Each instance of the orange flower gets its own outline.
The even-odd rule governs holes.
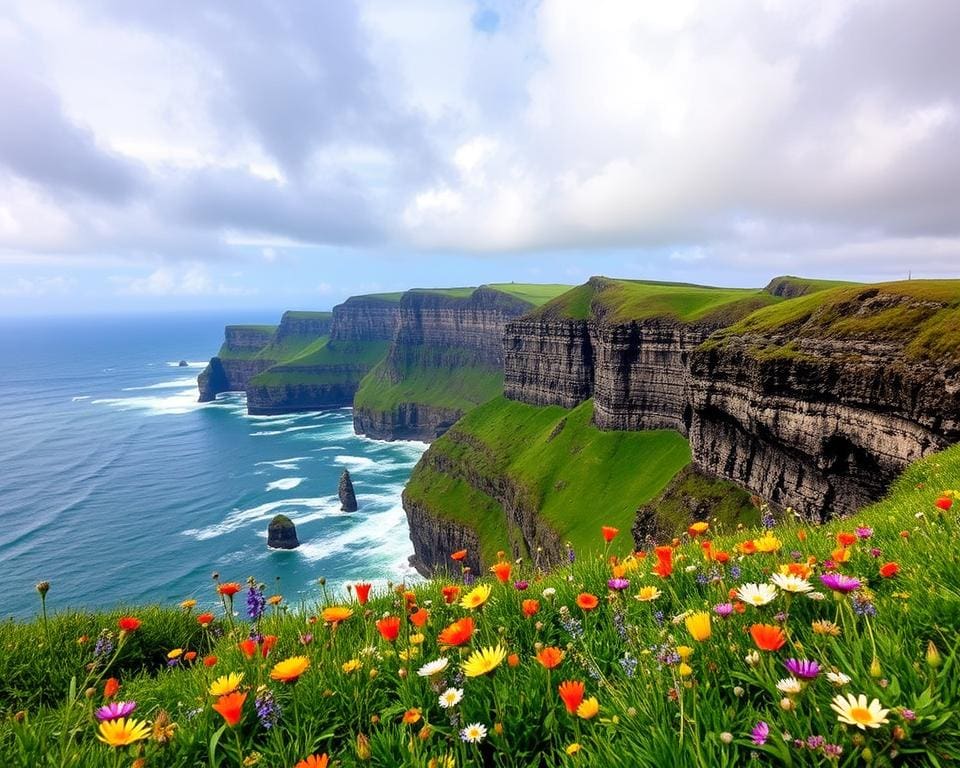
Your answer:
[[[326,623],[337,624],[347,620],[353,616],[353,609],[343,606],[330,606],[323,609],[321,616]]]
[[[511,567],[510,563],[501,561],[491,567],[489,571],[493,572],[501,583],[505,584],[509,581],[511,573]]]
[[[692,524],[688,527],[688,534],[692,537],[696,537],[706,532],[709,528],[709,523],[703,521],[699,521]]]
[[[830,557],[837,563],[845,563],[849,561],[851,556],[850,550],[845,547],[840,547],[833,550]]]
[[[474,631],[474,624],[473,619],[469,617],[465,617],[453,623],[439,633],[438,639],[438,643],[442,646],[450,647],[455,646],[461,646],[469,641]]]
[[[856,534],[851,532],[839,532],[836,537],[837,544],[841,547],[848,547],[854,544],[857,540]]]
[[[246,659],[251,660],[257,652],[257,644],[255,640],[249,638],[239,642],[239,647]]]
[[[428,610],[423,608],[421,608],[409,616],[409,620],[418,628],[422,628],[428,621],[430,614]]]
[[[605,542],[609,544],[619,533],[619,529],[615,527],[609,526],[601,526],[601,532]]]
[[[673,549],[669,546],[660,546],[655,548],[654,553],[657,559],[657,563],[653,568],[653,573],[663,578],[667,578],[671,575],[673,568],[672,559]]]
[[[403,723],[408,725],[417,723],[421,718],[421,712],[418,708],[413,708],[407,709],[402,718]]]
[[[400,621],[399,617],[390,616],[376,621],[376,628],[383,638],[389,642],[394,642],[398,637],[400,626]]]
[[[594,609],[598,606],[599,602],[597,597],[589,593],[580,593],[576,600],[577,605],[584,611],[589,611]]]
[[[140,628],[141,624],[140,620],[134,617],[127,616],[119,619],[118,626],[121,631],[128,632],[133,632]]]
[[[197,620],[201,627],[205,628],[212,624],[215,619],[214,613],[206,612],[198,615]]]
[[[278,682],[289,683],[296,682],[310,666],[310,660],[304,656],[294,656],[279,662],[274,666],[270,673],[270,677]]]
[[[359,583],[354,586],[359,604],[364,605],[368,602],[371,585],[370,583]]]
[[[900,570],[900,566],[895,562],[887,562],[880,567],[879,574],[884,578],[891,578],[897,575]]]
[[[219,713],[230,727],[236,726],[239,722],[242,716],[242,710],[247,694],[239,692],[235,692],[221,696],[213,706],[213,709]]]
[[[808,579],[813,572],[813,569],[808,565],[804,563],[798,563],[792,562],[781,567],[781,571],[785,568],[786,575],[792,575],[804,579]]]
[[[312,755],[305,759],[298,762],[295,766],[295,768],[327,768],[328,764],[328,755],[325,753],[321,755]]]
[[[119,682],[115,677],[110,677],[105,681],[103,696],[107,699],[111,699],[116,696],[120,688]]]
[[[441,588],[442,593],[445,603],[449,605],[456,601],[460,591],[460,587],[455,585],[447,585]]]
[[[759,650],[766,651],[775,651],[780,649],[786,642],[786,637],[782,629],[776,625],[762,624],[755,624],[750,627],[751,636]]]
[[[575,714],[584,697],[585,691],[584,683],[581,681],[574,681],[568,680],[561,683],[558,688],[559,694],[567,710],[571,715]]]
[[[458,562],[462,561],[466,558],[468,550],[466,549],[462,549],[455,552],[450,555],[451,559]]]
[[[221,595],[231,597],[237,594],[242,588],[240,584],[236,582],[228,582],[217,585],[217,592]]]
[[[753,540],[750,540],[743,542],[739,545],[740,551],[744,554],[755,554],[757,550],[757,546]]]
[[[534,599],[525,599],[522,603],[522,612],[528,618],[533,616],[539,612],[540,608],[540,602]]]
[[[717,562],[723,564],[727,563],[729,561],[730,557],[729,553],[725,551],[718,551],[713,554],[713,559]]]
[[[408,608],[414,607],[416,603],[416,593],[408,590],[402,593],[405,603]]]
[[[183,657],[185,661],[190,662],[196,659],[197,653],[193,651],[187,651]]]
[[[278,639],[277,635],[265,635],[261,643],[261,654],[263,658],[266,658],[276,643]]]
[[[209,655],[203,658],[203,662],[204,666],[209,668],[214,666],[217,664],[218,660],[217,656],[213,655]]]
[[[558,648],[550,646],[547,646],[535,655],[537,660],[545,669],[553,669],[561,663],[565,656],[565,652]]]
[[[511,653],[507,658],[507,662],[510,667],[513,668],[517,667],[519,665],[520,661],[519,655],[515,653]]]

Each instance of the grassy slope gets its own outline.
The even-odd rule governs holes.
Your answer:
[[[794,337],[841,338],[871,338],[905,342],[908,353],[918,358],[935,359],[945,357],[960,358],[960,280],[914,280],[888,283],[839,287],[784,302],[749,315],[723,331],[724,336],[748,333],[771,334],[787,332]],[[871,312],[859,312],[858,297],[866,292],[878,292],[879,296],[902,297],[907,303]]]
[[[168,747],[144,741],[148,766],[207,766],[212,740],[222,723],[206,690],[214,676],[242,670],[249,689],[242,722],[211,747],[224,766],[239,764],[229,753],[239,743],[244,754],[257,750],[261,765],[291,766],[312,752],[326,751],[346,768],[368,765],[419,766],[453,750],[457,767],[594,765],[615,768],[758,765],[825,766],[953,765],[960,757],[960,575],[958,505],[944,515],[933,504],[946,489],[960,489],[960,445],[914,464],[894,485],[888,498],[849,519],[816,528],[781,519],[771,533],[782,543],[778,553],[737,556],[738,544],[762,535],[760,531],[734,533],[713,525],[712,548],[733,554],[730,564],[705,563],[699,542],[683,538],[674,552],[675,570],[668,580],[651,575],[648,560],[631,572],[627,598],[601,599],[597,609],[585,615],[573,602],[580,591],[605,596],[610,572],[601,553],[599,525],[610,522],[586,496],[581,507],[594,525],[593,547],[579,549],[576,565],[553,574],[535,574],[527,562],[514,574],[533,582],[527,593],[494,583],[490,602],[472,615],[478,625],[473,647],[502,643],[520,658],[517,666],[502,665],[492,677],[466,678],[458,711],[462,723],[483,722],[491,732],[480,749],[461,745],[429,681],[414,674],[421,663],[438,657],[437,632],[469,611],[443,603],[441,579],[413,586],[418,604],[431,606],[418,655],[408,667],[378,635],[372,621],[385,614],[402,615],[401,598],[391,590],[376,591],[371,603],[333,631],[321,621],[310,628],[315,641],[305,646],[297,640],[305,630],[304,608],[268,613],[258,630],[280,638],[269,659],[244,661],[236,646],[252,629],[242,617],[233,630],[212,597],[205,606],[215,609],[214,632],[200,629],[193,614],[176,607],[133,607],[107,613],[65,612],[53,615],[47,633],[40,621],[4,623],[0,665],[0,711],[20,717],[0,717],[0,763],[15,766],[58,765],[93,768],[114,764],[110,748],[99,743],[83,690],[94,639],[122,615],[137,614],[143,622],[112,667],[98,673],[121,678],[121,698],[138,701],[135,717],[151,720],[162,707],[179,726]],[[776,597],[770,605],[712,620],[710,639],[695,642],[678,616],[728,601],[729,590],[747,582],[764,582],[781,564],[813,557],[815,586],[840,532],[853,532],[858,525],[872,528],[871,538],[856,543],[841,572],[861,578],[877,614],[868,620],[855,615],[849,600]],[[838,690],[821,674],[794,698],[787,712],[775,685],[789,657],[813,659],[852,678]],[[889,711],[887,725],[862,731],[840,725],[829,704],[836,693],[865,694]],[[774,623],[783,611],[790,640],[782,650],[764,654],[754,669],[743,658],[754,647],[748,631],[753,622]],[[558,681],[585,680],[586,694],[599,700],[600,717],[587,721],[567,716],[555,693]],[[279,724],[267,731],[257,725],[252,703],[255,687],[264,680],[285,707]],[[305,653],[312,665],[295,686],[272,683],[267,674],[276,660]],[[216,655],[217,665],[167,668],[167,652],[175,647]],[[800,739],[815,734],[843,748],[839,762],[780,737],[785,731]],[[535,643],[569,649],[551,678],[534,659]],[[678,685],[678,665],[657,658],[681,645],[692,646],[687,683]],[[843,631],[837,638],[812,633],[812,620],[837,620]],[[358,732],[369,736],[374,762],[361,762],[354,749]],[[749,733],[760,720],[769,724],[770,739],[762,746],[753,745]],[[648,584],[663,591],[654,604],[628,598]],[[529,597],[541,603],[535,620],[523,618],[519,601]],[[896,561],[901,573],[887,580],[877,575],[881,563]],[[400,719],[407,707],[419,707],[422,721],[410,727]],[[623,557],[631,547],[622,532],[609,550]],[[440,688],[450,684],[460,658],[454,651]],[[364,664],[360,672],[344,673],[341,664],[355,656]],[[64,705],[72,676],[78,680],[77,703]],[[582,746],[574,764],[563,751],[574,740]],[[434,727],[429,739],[412,739],[425,721]],[[929,642],[941,658],[934,669],[926,663]],[[395,650],[408,649],[407,630],[402,629]],[[627,654],[637,665],[631,677],[621,663]],[[93,703],[102,704],[102,683],[94,684]],[[578,634],[566,616],[573,616],[587,631]],[[546,586],[556,590],[552,599],[540,595]],[[493,722],[502,722],[503,735],[493,733]],[[242,582],[245,570],[225,575]],[[56,582],[48,602],[57,607]],[[115,763],[130,764],[127,751]],[[669,619],[658,624],[654,610]],[[375,656],[360,652],[373,644]]]
[[[570,411],[559,407],[535,407],[500,397],[471,411],[449,433],[435,442],[431,450],[447,456],[476,473],[490,478],[507,476],[523,488],[529,504],[540,511],[540,516],[561,538],[581,547],[594,536],[597,516],[629,530],[638,506],[652,499],[690,459],[689,445],[679,434],[669,431],[625,432],[603,432],[592,426],[592,400]],[[481,514],[476,506],[478,493],[461,482],[435,472],[422,462],[412,476],[406,493],[439,517],[447,517],[477,530],[487,554],[505,546],[507,529],[498,505],[487,500],[480,508],[493,514]],[[485,450],[479,451],[460,435],[482,443]],[[565,418],[565,425],[553,435]]]

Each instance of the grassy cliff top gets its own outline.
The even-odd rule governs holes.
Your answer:
[[[848,285],[810,294],[763,309],[744,318],[722,332],[724,338],[745,334],[756,334],[796,338],[871,339],[903,343],[908,355],[919,358],[934,359],[943,358],[960,359],[960,280],[913,280],[863,285]]]
[[[284,312],[284,316],[290,319],[303,320],[321,320],[332,319],[332,311],[301,311],[289,310]]]
[[[260,333],[274,333],[277,329],[279,325],[263,324],[231,324],[226,326],[226,330],[231,331],[250,331]]]
[[[538,307],[569,290],[572,286],[560,284],[495,283],[476,287],[430,288],[420,288],[412,289],[407,293],[416,293],[437,295],[457,299],[470,299],[479,288],[490,289],[523,301],[533,307]]]
[[[690,284],[616,279],[594,276],[586,283],[571,290],[548,302],[533,312],[532,316],[547,319],[566,319],[583,320],[601,317],[610,322],[624,322],[662,317],[688,323],[711,320],[723,322],[732,322],[761,307],[780,301],[765,290],[713,287]]]
[[[810,294],[831,288],[856,285],[847,281],[816,279],[787,275],[773,278],[764,290],[776,296],[787,298],[793,298]]]

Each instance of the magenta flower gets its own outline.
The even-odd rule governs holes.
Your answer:
[[[529,582],[526,580],[518,580],[513,583],[516,590],[523,591],[529,588]]]
[[[615,590],[620,591],[624,590],[628,588],[630,583],[628,579],[624,578],[611,578],[608,582],[608,588]]]
[[[763,721],[759,721],[751,732],[751,737],[754,744],[760,746],[765,744],[769,736],[769,727],[767,723]]]
[[[860,539],[864,539],[869,538],[873,535],[873,530],[869,527],[856,527],[855,532],[856,536]]]
[[[715,605],[713,609],[716,614],[721,617],[725,618],[731,615],[734,609],[732,603],[728,602]]]
[[[818,662],[810,660],[801,660],[790,658],[785,661],[785,666],[790,673],[795,677],[801,680],[811,680],[817,677],[820,671],[820,667]]]
[[[108,721],[126,717],[136,709],[136,702],[132,701],[116,701],[99,708],[95,711],[95,716],[101,721]]]
[[[820,579],[823,584],[830,589],[837,592],[844,593],[852,592],[860,588],[861,584],[860,580],[840,573],[830,573],[821,575]]]

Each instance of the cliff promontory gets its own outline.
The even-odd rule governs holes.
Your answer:
[[[213,400],[220,392],[243,391],[250,378],[274,364],[275,360],[259,355],[271,343],[277,331],[277,326],[263,325],[230,325],[225,328],[224,342],[217,355],[213,357],[198,377],[199,401],[204,402]]]

